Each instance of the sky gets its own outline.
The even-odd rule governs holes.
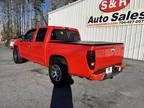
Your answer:
[[[50,7],[50,0],[45,0],[45,4],[43,5],[44,13],[48,13],[48,11]]]

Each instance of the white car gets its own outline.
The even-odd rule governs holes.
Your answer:
[[[12,48],[13,50],[15,42],[19,39],[11,39],[10,42],[10,48]]]

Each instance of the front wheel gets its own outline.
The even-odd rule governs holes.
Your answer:
[[[55,86],[62,87],[67,86],[65,85],[70,84],[71,77],[70,76],[68,73],[68,69],[67,66],[61,63],[55,59],[51,61],[49,69],[49,75],[52,82]]]
[[[28,61],[20,56],[18,48],[14,48],[13,51],[13,59],[16,64],[20,64],[25,62]]]

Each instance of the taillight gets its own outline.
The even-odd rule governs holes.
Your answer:
[[[88,51],[87,54],[87,61],[90,69],[93,70],[95,67],[95,51]]]

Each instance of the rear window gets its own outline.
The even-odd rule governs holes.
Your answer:
[[[80,37],[78,31],[66,30],[54,30],[52,31],[51,40],[58,40],[71,41],[80,41]]]

